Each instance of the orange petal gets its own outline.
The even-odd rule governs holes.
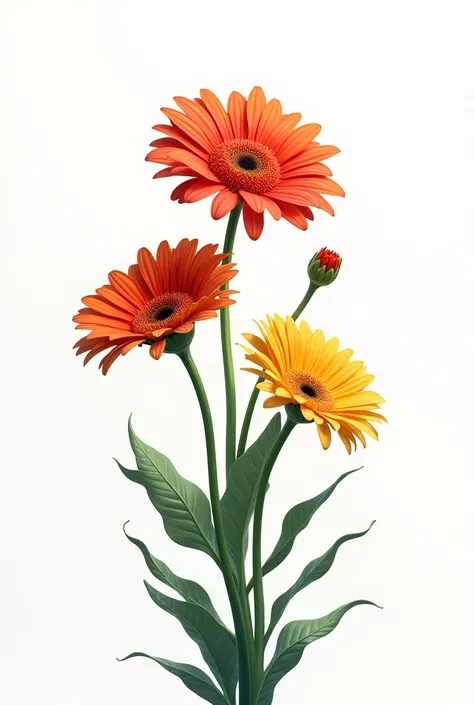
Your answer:
[[[118,307],[134,315],[135,315],[137,311],[137,307],[125,298],[115,291],[113,287],[109,285],[105,285],[97,289],[96,288],[96,293],[100,296],[106,299]]]
[[[266,207],[265,202],[258,194],[252,193],[245,191],[241,190],[239,192],[243,199],[250,208],[257,213],[263,213]]]
[[[150,251],[144,247],[138,251],[138,266],[143,277],[153,296],[157,296],[161,293],[158,276],[156,262]]]
[[[196,125],[195,121],[186,115],[176,110],[167,108],[161,108],[162,112],[170,119],[170,121],[190,137],[199,145],[209,152],[213,149],[214,145],[210,138]]]
[[[265,205],[265,208],[269,211],[273,218],[277,221],[281,219],[281,210],[277,203],[273,200],[265,196],[261,196],[262,199]]]
[[[287,160],[281,167],[282,172],[322,161],[340,152],[339,148],[335,147],[335,146],[310,144],[306,149],[299,154]]]
[[[186,322],[174,330],[174,334],[175,333],[181,334],[188,333],[191,331],[193,327],[193,323],[191,322]]]
[[[316,162],[285,171],[282,174],[282,179],[284,182],[293,178],[309,176],[332,176],[332,171],[327,165],[321,162]]]
[[[288,137],[280,148],[275,151],[275,154],[281,164],[288,159],[297,154],[310,144],[319,133],[321,129],[321,126],[317,124],[308,124],[295,129]]]
[[[221,141],[221,137],[217,128],[209,112],[197,101],[182,97],[175,97],[174,99],[180,108],[185,112],[208,139],[213,146],[217,145]]]
[[[271,133],[268,140],[268,147],[275,152],[283,143],[291,133],[301,119],[301,113],[291,113],[293,114],[283,115],[279,124]]]
[[[127,275],[117,270],[115,270],[109,273],[109,279],[110,283],[121,295],[132,303],[139,307],[146,303],[146,299],[135,282]]]
[[[234,136],[237,138],[246,138],[248,134],[247,119],[246,113],[247,103],[246,99],[240,93],[233,91],[229,96],[227,109],[233,129]]]
[[[153,179],[175,176],[194,176],[195,174],[194,170],[184,166],[182,167],[176,167],[173,166],[162,169],[154,174]]]
[[[184,193],[183,198],[184,201],[190,203],[196,202],[214,194],[218,191],[222,190],[226,187],[222,184],[202,178],[196,178],[187,182],[188,185]]]
[[[309,206],[314,205],[314,201],[315,199],[313,194],[300,186],[293,183],[289,184],[286,182],[282,182],[279,184],[266,194],[270,198],[298,205],[304,205]]]
[[[255,139],[262,144],[266,144],[282,115],[282,107],[280,101],[275,99],[271,99],[264,108],[258,126]]]
[[[281,209],[281,214],[283,218],[297,227],[302,230],[306,230],[308,226],[307,221],[305,217],[301,211],[299,207],[293,204],[284,202],[280,202],[279,205]]]
[[[208,151],[199,146],[181,130],[175,126],[171,125],[163,125],[159,124],[152,128],[168,135],[177,141],[182,145],[189,149],[202,158],[206,159],[208,155]]]
[[[258,128],[259,122],[266,104],[266,100],[264,92],[260,87],[256,86],[252,90],[249,96],[247,106],[248,132],[248,139],[252,140],[254,139]]]
[[[213,200],[211,208],[211,214],[212,218],[217,220],[223,217],[236,207],[239,202],[240,198],[239,194],[232,192],[227,189],[224,189],[217,194]]]
[[[102,369],[102,374],[105,376],[109,370],[114,361],[120,356],[122,349],[122,345],[118,345],[110,351],[101,361],[99,365],[99,369]]]
[[[202,89],[200,92],[201,97],[205,105],[215,122],[219,130],[223,140],[229,140],[233,138],[233,131],[230,119],[228,115],[217,96],[208,89]]]
[[[86,296],[81,299],[83,303],[95,311],[106,316],[120,319],[124,321],[130,322],[134,319],[134,314],[126,312],[102,299],[101,297],[94,295]]]
[[[150,346],[150,354],[153,359],[158,360],[160,359],[165,349],[166,345],[166,338],[157,341]]]
[[[202,176],[212,181],[218,182],[219,180],[210,170],[207,165],[206,161],[188,151],[181,149],[173,148],[168,151],[169,158],[182,163],[189,167]]]
[[[257,240],[260,236],[263,230],[264,220],[263,213],[257,213],[249,207],[247,203],[244,203],[243,210],[243,218],[246,231],[249,236],[252,240]]]

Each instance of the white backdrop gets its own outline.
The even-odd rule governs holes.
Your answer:
[[[132,461],[126,433],[126,417],[133,410],[137,433],[171,457],[182,474],[205,487],[205,455],[197,404],[177,359],[167,355],[157,364],[142,350],[134,350],[103,378],[93,363],[84,369],[70,350],[77,337],[70,320],[84,296],[106,281],[108,270],[127,267],[143,244],[154,249],[161,238],[175,243],[184,235],[222,244],[225,223],[210,220],[210,201],[180,206],[168,200],[174,181],[153,181],[154,166],[143,161],[162,106],[172,106],[173,95],[194,96],[206,86],[225,100],[232,89],[247,93],[256,84],[282,101],[286,112],[301,111],[305,122],[320,122],[323,141],[343,149],[330,163],[348,198],[334,200],[336,218],[319,212],[306,234],[269,218],[260,241],[252,243],[241,228],[237,241],[239,304],[232,309],[235,342],[256,316],[292,310],[306,288],[305,264],[315,250],[327,243],[345,257],[338,283],[318,293],[304,317],[355,350],[377,376],[372,387],[385,396],[389,425],[381,429],[381,441],[349,458],[339,442],[324,454],[311,427],[301,427],[293,434],[275,470],[265,518],[264,553],[271,551],[287,508],[327,487],[342,472],[364,463],[365,469],[346,480],[299,538],[286,564],[265,579],[268,600],[285,590],[308,561],[324,552],[338,536],[377,523],[367,537],[343,546],[330,573],[294,599],[283,620],[318,617],[350,599],[367,598],[385,606],[384,612],[362,606],[348,614],[330,637],[308,647],[299,666],[278,686],[274,704],[377,705],[472,705],[473,560],[472,373],[472,178],[472,77],[468,69],[471,35],[467,2],[268,2],[165,2],[141,0],[3,0],[2,42],[8,63],[2,95],[6,207],[2,257],[2,424],[0,701],[6,705],[67,705],[172,702],[189,705],[198,699],[177,679],[145,659],[118,664],[114,659],[135,650],[202,665],[199,653],[178,623],[151,603],[141,581],[148,574],[138,552],[121,533],[123,522],[179,574],[201,580],[224,615],[230,615],[216,569],[206,556],[171,543],[142,489],[122,478],[111,458]],[[220,439],[224,430],[218,322],[200,323],[193,349],[210,394]],[[239,372],[239,411],[243,412],[253,379]],[[259,405],[252,436],[271,418]],[[236,367],[244,360],[236,348]]]

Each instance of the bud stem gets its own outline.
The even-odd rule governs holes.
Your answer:
[[[308,289],[305,295],[296,309],[292,315],[292,319],[296,321],[308,304],[315,292],[319,287],[315,283],[310,282]]]

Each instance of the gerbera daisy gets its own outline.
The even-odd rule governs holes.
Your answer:
[[[161,109],[172,123],[155,125],[154,129],[167,135],[152,142],[153,149],[145,159],[167,166],[153,177],[185,176],[190,178],[178,185],[170,196],[179,203],[194,202],[215,194],[211,208],[212,218],[219,219],[229,213],[242,199],[244,224],[248,235],[255,240],[261,236],[265,209],[277,220],[283,217],[301,230],[307,230],[307,220],[313,220],[312,206],[334,215],[333,208],[321,194],[344,196],[344,190],[330,178],[332,172],[322,161],[341,151],[337,147],[321,145],[313,141],[322,129],[317,123],[296,127],[302,118],[300,113],[283,114],[281,103],[274,98],[267,102],[261,87],[253,87],[248,99],[237,92],[231,92],[226,111],[217,97],[207,89],[200,90],[200,97],[193,100],[182,97],[173,98],[181,110],[166,108]]]
[[[245,347],[247,359],[264,369],[244,368],[266,380],[258,384],[258,388],[273,395],[265,400],[264,406],[270,408],[291,404],[298,406],[304,419],[309,422],[314,421],[317,427],[322,447],[327,450],[331,441],[331,428],[338,433],[348,452],[352,450],[352,443],[356,449],[356,438],[366,447],[364,433],[376,439],[378,435],[372,423],[386,420],[382,415],[375,411],[384,400],[378,393],[365,390],[375,377],[366,373],[366,368],[361,361],[350,361],[354,351],[348,349],[339,351],[339,342],[336,337],[326,341],[322,330],[312,331],[306,322],[302,322],[298,327],[291,317],[284,318],[267,316],[268,323],[261,321],[258,326],[263,338],[250,334],[243,335],[255,350]]]
[[[86,306],[72,319],[78,324],[75,328],[90,330],[89,334],[76,343],[77,354],[87,353],[84,364],[100,352],[111,349],[101,361],[99,367],[105,375],[120,354],[124,355],[138,345],[145,343],[150,344],[150,355],[157,360],[162,356],[171,335],[192,333],[194,323],[217,316],[216,310],[236,303],[228,296],[237,292],[219,289],[237,274],[233,264],[221,264],[227,254],[215,254],[218,246],[209,244],[197,251],[198,240],[182,239],[176,248],[170,248],[168,241],[160,242],[155,259],[147,248],[141,248],[138,252],[138,263],[130,266],[128,274],[113,270],[109,275],[109,284],[96,289],[96,294],[84,297],[82,301]]]

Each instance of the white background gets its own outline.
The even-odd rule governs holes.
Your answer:
[[[181,682],[148,660],[114,661],[134,649],[202,666],[200,654],[177,622],[153,605],[141,584],[147,572],[139,553],[122,535],[122,521],[179,574],[202,581],[223,615],[229,615],[220,577],[210,558],[172,544],[142,489],[122,478],[111,457],[131,463],[125,421],[133,410],[137,433],[171,457],[181,474],[205,487],[204,448],[197,405],[178,359],[166,355],[158,364],[138,348],[115,364],[105,379],[93,363],[84,369],[70,350],[77,337],[70,319],[84,296],[105,282],[109,269],[128,267],[140,246],[189,236],[222,244],[224,223],[210,220],[210,201],[180,206],[168,200],[174,181],[152,181],[154,166],[143,161],[162,106],[172,106],[173,95],[195,96],[201,86],[214,90],[224,101],[234,88],[247,94],[255,83],[283,102],[285,112],[301,111],[305,122],[320,122],[323,142],[340,145],[342,153],[329,161],[347,199],[333,199],[337,217],[318,212],[307,233],[269,218],[260,241],[252,243],[241,229],[237,240],[239,304],[232,309],[235,342],[265,312],[291,312],[304,291],[306,260],[323,244],[336,248],[345,258],[337,284],[318,293],[304,317],[357,352],[377,376],[373,388],[385,395],[389,425],[381,430],[381,441],[349,458],[339,442],[324,454],[311,427],[298,428],[275,468],[265,519],[264,553],[271,551],[287,508],[327,487],[342,472],[364,463],[365,469],[346,480],[299,538],[287,562],[265,580],[269,601],[286,589],[309,560],[321,554],[340,535],[378,523],[365,538],[343,546],[330,573],[294,599],[283,620],[320,617],[350,599],[369,598],[384,606],[384,612],[362,606],[349,613],[331,636],[308,647],[299,666],[277,688],[274,705],[321,703],[325,705],[472,705],[473,562],[472,365],[472,77],[469,69],[471,33],[467,2],[239,2],[166,2],[139,0],[12,0],[2,3],[2,45],[9,65],[2,86],[5,196],[2,254],[2,424],[0,701],[6,705],[62,705],[197,702]],[[199,324],[193,351],[208,387],[220,440],[224,431],[218,323]],[[253,380],[239,372],[239,409],[242,414]],[[259,406],[253,436],[271,416]],[[244,360],[236,348],[236,367]]]

